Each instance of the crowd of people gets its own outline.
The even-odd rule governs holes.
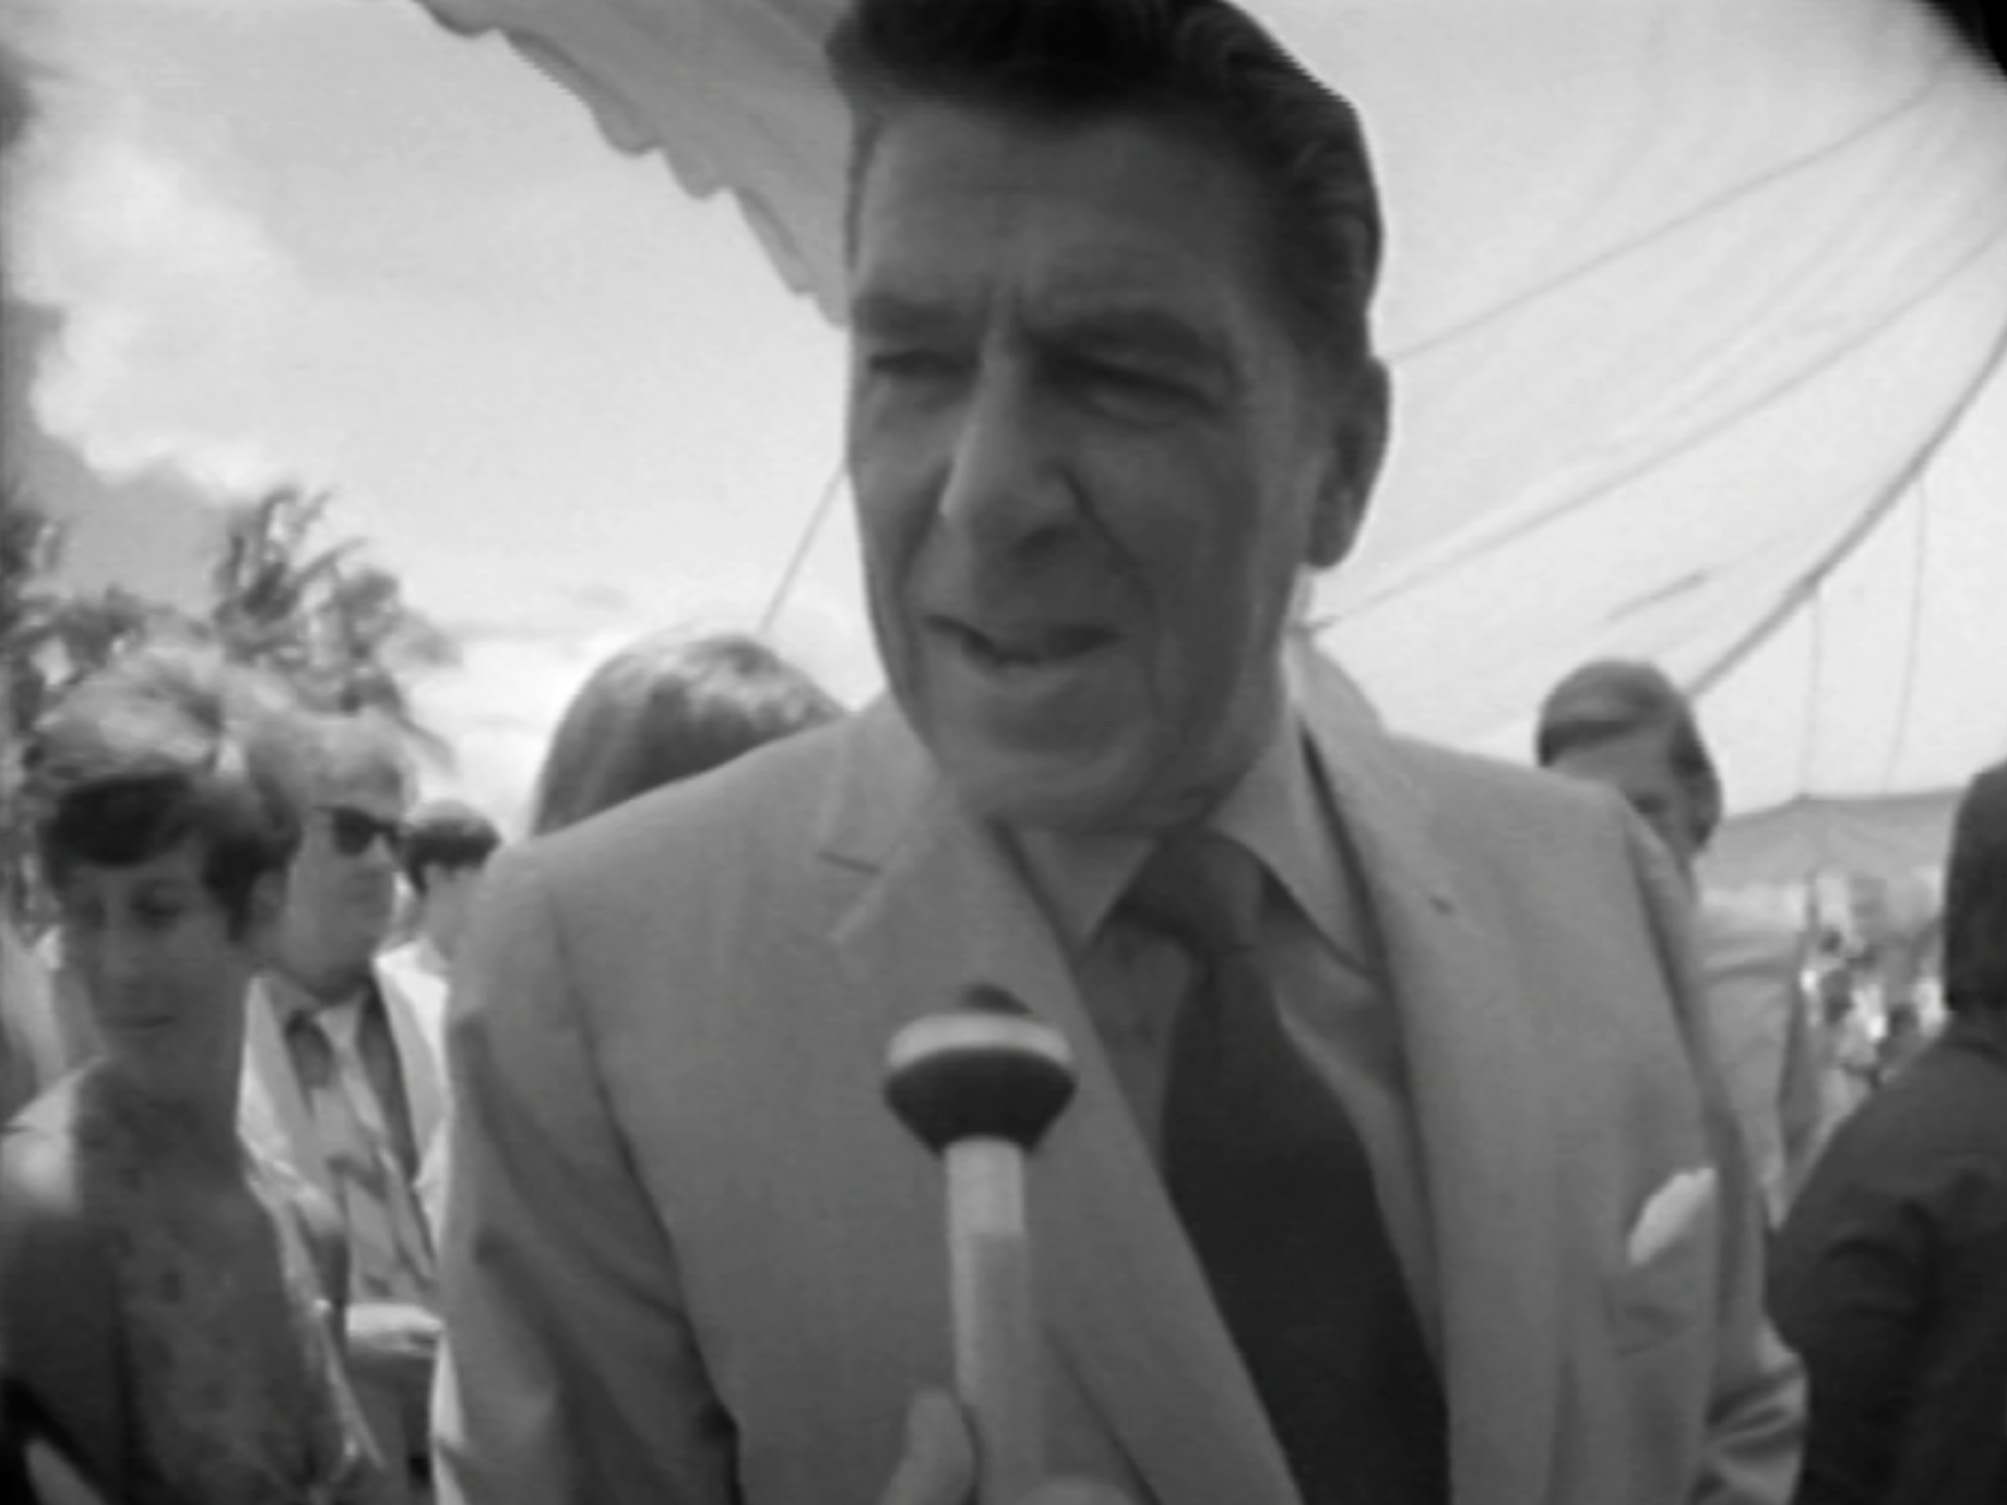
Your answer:
[[[492,821],[458,801],[413,806],[416,773],[399,734],[384,721],[309,714],[274,683],[204,655],[176,649],[140,652],[75,686],[38,731],[26,761],[40,860],[60,921],[38,947],[7,931],[5,1140],[0,1142],[0,1366],[15,1464],[74,1471],[119,1501],[407,1501],[427,1494],[431,1393],[440,1336],[437,1236],[445,1213],[446,998],[481,871],[503,841]],[[555,829],[836,714],[823,692],[751,638],[660,636],[615,658],[575,697],[540,777],[538,830]]]
[[[909,1020],[1002,992],[1069,1042],[1079,1083],[1030,1173],[1047,1481],[1017,1504],[1982,1505],[2007,1488],[2007,768],[1974,779],[1949,852],[1942,947],[1947,1028],[1844,1115],[1821,1085],[1829,1044],[1802,934],[1702,894],[1695,865],[1722,817],[1723,783],[1689,700],[1649,663],[1586,663],[1540,706],[1531,771],[1404,740],[1296,626],[1305,580],[1351,549],[1384,455],[1390,395],[1366,319],[1383,237],[1356,114],[1225,0],[853,0],[828,49],[855,124],[848,205],[851,472],[887,696],[854,715],[751,637],[650,637],[597,670],[557,726],[520,843],[464,803],[418,801],[416,767],[386,724],[309,712],[253,673],[181,650],[138,650],[64,692],[25,749],[23,794],[56,925],[37,937],[0,918],[0,1494],[48,1505],[661,1505],[959,1505],[973,1497],[986,1423],[955,1398],[940,1174],[881,1101],[886,1042]]]

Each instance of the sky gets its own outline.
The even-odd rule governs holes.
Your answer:
[[[199,577],[203,494],[240,494],[283,479],[334,492],[333,532],[361,537],[463,646],[463,665],[420,682],[420,711],[459,749],[457,768],[431,770],[431,783],[516,815],[555,714],[594,662],[635,635],[662,626],[753,626],[760,618],[839,461],[843,347],[834,328],[779,284],[731,204],[688,199],[659,162],[610,151],[580,105],[499,44],[449,35],[415,5],[384,0],[61,0],[31,17],[30,48],[47,66],[40,119],[9,184],[7,233],[17,291],[59,319],[25,363],[36,419],[128,495],[86,505],[72,547],[75,574],[174,594]],[[852,701],[876,683],[838,518],[777,628],[781,645]]]

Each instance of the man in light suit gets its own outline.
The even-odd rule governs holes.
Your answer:
[[[276,965],[255,982],[248,1002],[241,1118],[249,1141],[316,1184],[343,1214],[350,1245],[349,1349],[360,1398],[385,1457],[410,1464],[396,1479],[401,1497],[429,1473],[428,1406],[439,1330],[434,1239],[420,1193],[443,1118],[444,1079],[434,1023],[379,966],[378,955],[395,914],[399,861],[414,782],[407,759],[390,728],[365,718],[329,717],[316,722],[319,761],[313,807],[291,868],[276,946]]]
[[[1614,797],[1391,738],[1334,667],[1285,652],[1299,578],[1348,552],[1383,452],[1388,387],[1364,331],[1379,220],[1353,115],[1236,11],[1206,0],[860,0],[830,46],[858,123],[850,201],[851,467],[887,701],[500,859],[479,908],[451,1024],[455,1168],[443,1258],[450,1340],[436,1420],[445,1497],[491,1505],[785,1505],[966,1499],[967,1444],[951,1407],[907,1402],[944,1384],[950,1361],[940,1169],[881,1104],[885,1044],[902,1025],[988,983],[1064,1032],[1080,1064],[1079,1091],[1030,1170],[1050,1470],[1161,1504],[1774,1505],[1788,1497],[1800,1422],[1798,1375],[1760,1315],[1760,1213],[1718,1081],[1700,1061],[1693,962],[1675,875]],[[1261,1186],[1331,1167],[1284,1205],[1241,1206],[1277,1236],[1238,1248],[1213,1214],[1234,1188],[1207,1174],[1258,1134],[1277,1153],[1242,1170]],[[1205,1095],[1246,1057],[1187,1047],[1207,1028],[1263,1043],[1275,1104],[1246,1079]],[[1312,1242],[1319,1255],[1268,1286],[1249,1273]]]

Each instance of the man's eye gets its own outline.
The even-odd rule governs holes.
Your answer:
[[[868,358],[867,367],[872,375],[884,379],[907,381],[939,380],[953,375],[961,365],[956,357],[944,351],[919,348],[903,348],[873,352]]]
[[[143,928],[157,930],[171,927],[183,913],[182,906],[165,904],[144,904],[135,906],[134,915]]]
[[[1066,373],[1076,390],[1118,405],[1151,410],[1180,406],[1190,400],[1188,388],[1181,382],[1153,368],[1135,363],[1109,360],[1080,360],[1071,364]]]

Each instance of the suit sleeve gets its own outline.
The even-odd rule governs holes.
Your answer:
[[[538,877],[534,847],[501,857],[479,906],[450,1012],[448,1055],[455,1105],[451,1123],[451,1174],[442,1252],[443,1303],[448,1339],[435,1394],[436,1455],[443,1505],[722,1505],[733,1499],[731,1426],[708,1381],[679,1288],[674,1250],[635,1172],[595,1067],[588,999],[574,985],[558,917]]]
[[[1703,1099],[1722,1212],[1714,1371],[1707,1407],[1707,1433],[1701,1469],[1687,1498],[1694,1505],[1782,1505],[1791,1499],[1797,1475],[1804,1427],[1804,1388],[1801,1368],[1779,1339],[1765,1314],[1764,1243],[1766,1222],[1761,1197],[1709,1035],[1692,900],[1668,858],[1638,821],[1626,816],[1634,862]]]

